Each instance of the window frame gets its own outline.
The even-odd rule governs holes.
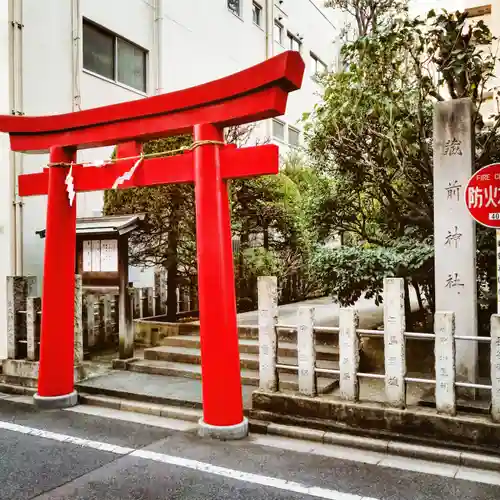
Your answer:
[[[274,140],[281,141],[279,142],[285,143],[286,139],[286,123],[276,118],[272,118],[272,136]],[[275,135],[275,132],[274,125],[277,124],[281,126],[283,131],[283,136],[282,138]]]
[[[113,78],[110,78],[97,72],[85,67],[82,60],[82,71],[120,86],[143,95],[147,95],[148,91],[149,77],[148,71],[149,67],[149,51],[143,47],[122,36],[121,36],[97,23],[85,17],[82,20],[82,32],[83,34],[83,28],[86,24],[103,35],[112,39],[113,45]],[[143,88],[139,89],[121,81],[118,78],[118,46],[120,41],[124,42],[138,49],[142,54],[142,62],[144,75],[143,78]],[[84,38],[82,34],[82,56],[84,52]]]
[[[275,32],[279,34],[279,40],[276,39],[276,36],[272,37],[274,38],[274,42],[279,44],[279,45],[283,46],[283,42],[284,26],[281,22],[276,19],[275,18],[274,25]]]
[[[300,143],[301,133],[300,129],[297,128],[289,125],[288,128],[288,145],[294,148],[299,148],[301,144]],[[290,140],[290,132],[293,132],[297,134],[297,142],[296,144],[292,144],[292,142]]]
[[[329,72],[328,71],[328,65],[319,57],[313,52],[311,50],[310,55],[311,58],[314,63],[314,72],[311,72],[311,77],[313,78],[319,76],[323,73]],[[318,65],[321,65],[323,69],[323,72],[319,72],[318,69]]]
[[[262,28],[262,19],[263,7],[258,2],[254,1],[252,3],[252,18],[253,24],[259,27],[260,28]],[[258,12],[258,22],[255,21],[255,12]]]
[[[242,4],[241,0],[234,0],[232,1],[237,1],[238,6],[237,7],[237,11],[236,11],[230,7],[230,4],[231,0],[226,0],[227,9],[234,15],[240,18],[242,17]]]
[[[287,31],[287,36],[289,44],[289,49],[291,50],[295,50],[301,53],[302,49],[302,41],[295,35],[289,31]],[[295,49],[294,48],[294,44],[299,48]]]

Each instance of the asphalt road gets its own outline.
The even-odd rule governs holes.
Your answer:
[[[198,438],[193,431],[181,431],[69,411],[38,412],[33,406],[0,399],[0,499],[11,500],[23,499],[106,500],[225,499],[229,500],[282,499],[387,500],[391,499],[426,500],[444,499],[483,500],[500,498],[500,474],[458,470],[454,466],[416,461],[410,467],[403,459],[393,458],[393,465],[381,466],[363,462],[372,460],[374,453],[345,450],[346,458],[338,458],[338,449],[324,445],[310,452],[311,443],[282,440],[268,436],[254,436],[244,441],[226,443]],[[457,479],[460,474],[477,477],[477,481]],[[418,468],[432,473],[415,472]]]

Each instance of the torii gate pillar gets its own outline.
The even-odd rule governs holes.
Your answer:
[[[221,425],[225,436],[229,433],[234,437],[245,437],[248,432],[248,422],[243,416],[240,364],[235,300],[232,243],[227,186],[222,176],[219,153],[220,145],[203,145],[195,151],[194,167],[195,174],[196,219],[200,321],[201,356],[202,364],[204,417],[200,424],[200,434],[220,435]],[[194,141],[210,140],[223,142],[223,132],[212,125],[198,125],[194,127]]]
[[[74,301],[76,245],[76,202],[69,205],[65,182],[70,167],[58,166],[49,169],[47,210],[46,219],[46,236],[44,256],[44,276],[43,280],[41,330],[44,336],[40,346],[40,358],[45,361],[39,365],[38,391],[34,397],[36,404],[43,408],[61,408],[77,404],[77,394],[74,388],[74,335],[61,335],[61,332],[74,332]],[[76,149],[53,147],[50,151],[50,163],[70,163],[76,161]]]
[[[220,80],[184,90],[120,104],[51,117],[0,116],[0,131],[9,132],[12,151],[50,152],[50,166],[39,173],[19,176],[19,195],[24,196],[48,194],[47,223],[42,304],[42,324],[38,391],[35,397],[36,404],[47,409],[75,405],[77,397],[74,387],[73,331],[76,222],[76,193],[116,188],[121,189],[170,183],[191,182],[195,187],[202,372],[203,416],[198,433],[225,439],[237,439],[248,435],[248,423],[243,414],[229,203],[227,188],[227,179],[279,173],[279,157],[277,145],[267,145],[240,149],[223,144],[223,129],[281,115],[285,112],[288,94],[301,86],[305,64],[299,53],[288,51],[251,68]],[[138,160],[144,140],[187,133],[194,134],[195,150],[175,156]],[[76,165],[76,150],[80,149],[117,145],[117,160],[100,167]]]

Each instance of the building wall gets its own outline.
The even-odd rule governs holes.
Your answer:
[[[282,119],[284,123],[300,127],[297,122],[303,113],[311,108],[316,100],[317,85],[310,76],[311,50],[329,66],[335,65],[335,55],[338,51],[337,32],[333,25],[335,13],[329,10],[326,17],[314,0],[283,0],[280,11],[268,0],[257,0],[263,9],[261,28],[252,22],[252,0],[241,0],[242,10],[239,17],[228,10],[227,0],[7,0],[0,4],[0,113],[10,113],[13,108],[13,82],[19,85],[15,111],[29,115],[51,115],[136,99],[160,91],[167,92],[219,78],[253,65],[288,48],[287,29],[303,37],[301,51],[308,67],[302,90],[291,96],[287,113]],[[17,155],[15,162],[8,146],[8,136],[0,134],[0,157],[3,167],[0,171],[0,247],[2,254],[0,261],[0,279],[4,284],[6,275],[17,273],[32,274],[38,277],[40,293],[43,267],[43,242],[35,232],[45,228],[46,200],[44,196],[22,199],[22,213],[18,210],[17,221],[13,219],[15,196],[15,172],[39,172],[48,161],[48,155]],[[82,70],[82,30],[81,21],[84,17],[148,51],[147,74],[147,92],[143,93]],[[275,9],[273,17],[281,17],[284,33],[284,44],[266,42],[266,7]],[[102,193],[78,194],[78,216],[89,216],[102,208]],[[5,285],[0,287],[0,358],[5,357]],[[78,152],[79,161],[91,161],[110,157],[111,147]],[[163,2],[163,44],[158,44],[157,2]],[[271,121],[260,123],[253,140],[269,137],[272,130]],[[14,18],[22,25],[18,32],[18,45],[14,50],[11,38],[15,30],[11,23]],[[131,270],[132,279],[149,280],[149,274]],[[15,72],[11,64],[15,50],[19,71]],[[158,75],[158,56],[162,62],[163,73]],[[16,240],[20,253],[15,259]],[[281,147],[286,149],[287,133]],[[16,227],[20,233],[16,239]]]

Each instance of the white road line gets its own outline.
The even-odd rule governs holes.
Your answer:
[[[12,423],[0,421],[0,429],[2,429],[52,440],[62,442],[109,452],[121,455],[131,454],[135,449],[110,444],[102,442],[94,441],[76,437],[33,428]]]
[[[172,456],[145,450],[138,450],[131,453],[131,456],[139,457],[164,463],[224,477],[237,480],[274,488],[319,498],[334,500],[377,500],[371,498],[318,487],[310,487],[291,481],[250,473],[235,470],[180,457]]]
[[[226,468],[194,460],[143,450],[129,448],[52,432],[7,422],[0,421],[0,429],[62,442],[114,453],[122,456],[127,455],[194,470],[205,473],[245,482],[324,499],[335,500],[378,500],[376,499],[313,486],[308,486],[295,482]]]

